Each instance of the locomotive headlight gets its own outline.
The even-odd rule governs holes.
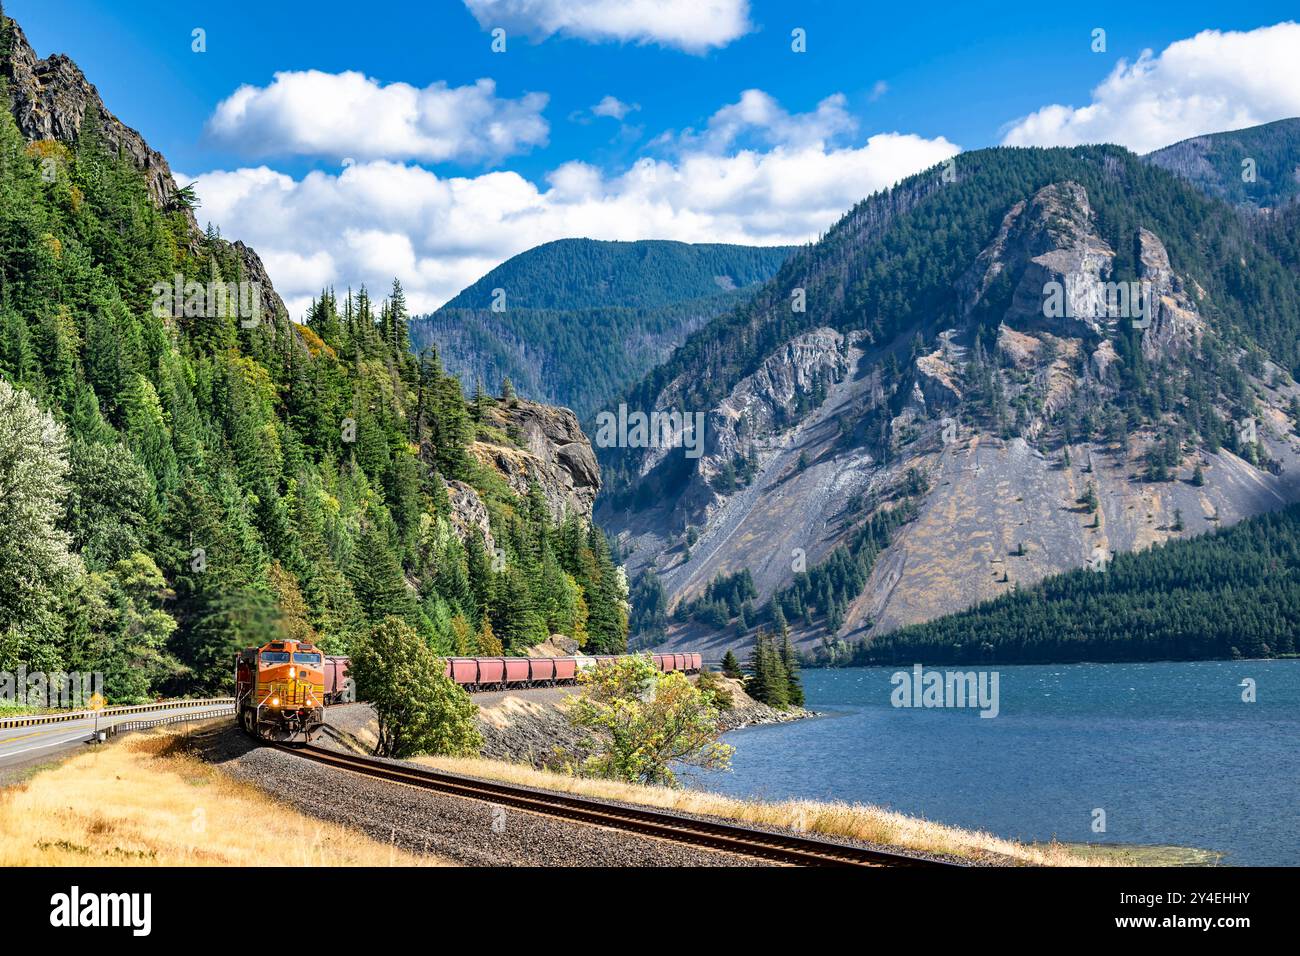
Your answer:
[[[280,703],[279,697],[273,697],[270,702],[272,707],[278,707]]]
[[[296,677],[296,669],[291,667],[289,671],[289,678],[292,679]]]

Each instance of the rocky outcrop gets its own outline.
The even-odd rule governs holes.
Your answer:
[[[97,121],[101,135],[112,151],[127,158],[144,173],[151,198],[161,208],[166,207],[176,194],[177,187],[167,160],[146,143],[140,133],[126,126],[107,110],[95,86],[88,81],[78,66],[66,55],[54,54],[43,60],[37,57],[18,24],[11,20],[11,51],[9,59],[0,65],[0,73],[8,82],[12,113],[21,133],[30,142],[53,140],[67,144],[76,142],[86,121]]]
[[[590,442],[570,409],[539,404],[516,398],[492,409],[493,423],[512,439],[511,445],[480,441],[471,445],[471,452],[502,475],[516,494],[527,496],[533,483],[539,486],[554,519],[558,521],[568,514],[575,514],[586,520],[590,519],[594,502],[600,486],[599,468]]]
[[[0,62],[0,77],[6,81],[10,110],[21,133],[29,143],[52,141],[71,146],[78,142],[88,124],[92,124],[109,151],[131,162],[142,174],[150,197],[158,208],[183,215],[188,225],[191,252],[199,252],[206,240],[191,209],[176,202],[179,189],[166,158],[150,146],[139,132],[125,124],[106,107],[98,91],[73,60],[61,53],[39,59],[17,22],[8,19],[10,55]],[[262,315],[269,317],[286,316],[287,311],[256,252],[241,242],[229,243],[219,239],[239,261],[243,280],[256,284],[261,292]],[[235,277],[225,276],[226,281],[234,281]]]
[[[1194,302],[1181,279],[1172,269],[1166,248],[1158,236],[1142,227],[1138,232],[1139,268],[1147,309],[1141,319],[1149,323],[1143,332],[1142,349],[1145,358],[1151,361],[1168,358],[1195,346],[1203,335],[1205,327]]]
[[[1063,336],[1104,335],[1108,317],[1106,285],[1115,253],[1096,231],[1093,213],[1086,191],[1078,183],[1066,182],[1043,187],[1030,201],[1017,203],[1004,218],[997,236],[958,283],[964,314],[970,316],[1001,284],[1009,279],[1014,290],[1002,321],[1019,330],[1044,328]]]
[[[1288,402],[1300,389],[1281,368],[1251,378],[1263,421],[1263,468],[1223,451],[1201,455],[1202,476],[1191,482],[1194,460],[1177,461],[1172,481],[1144,482],[1145,455],[1163,440],[1159,423],[1127,421],[1121,416],[1124,363],[1135,360],[1119,337],[1139,328],[1142,357],[1152,364],[1193,361],[1208,326],[1200,311],[1207,292],[1176,270],[1160,237],[1145,227],[1124,238],[1136,253],[1135,271],[1114,279],[1115,252],[1099,233],[1086,190],[1074,182],[1060,182],[1041,189],[1009,209],[995,235],[955,282],[955,322],[937,335],[925,319],[885,343],[863,333],[818,329],[780,344],[709,413],[705,457],[663,499],[641,508],[602,511],[602,518],[619,536],[632,578],[653,567],[666,592],[669,610],[702,594],[715,578],[748,570],[756,587],[755,608],[853,539],[867,516],[911,494],[916,514],[879,555],[863,594],[851,601],[838,634],[794,623],[794,639],[810,650],[823,640],[862,638],[937,616],[1086,563],[1098,552],[1128,551],[1223,525],[1300,499],[1300,447],[1291,436]],[[666,646],[715,653],[746,646],[751,636],[690,620],[668,623]],[[747,456],[747,480],[720,492],[713,479],[737,454]],[[1078,502],[1091,484],[1100,500],[1100,518],[1083,513]],[[1096,439],[1061,444],[1067,429]],[[689,393],[689,383],[676,380],[664,394]],[[1059,294],[1059,313],[1048,307],[1051,290]]]
[[[476,532],[481,535],[486,550],[490,553],[495,551],[495,543],[491,530],[489,512],[475,489],[460,481],[448,481],[446,485],[451,511],[450,518],[453,530],[462,543]]]

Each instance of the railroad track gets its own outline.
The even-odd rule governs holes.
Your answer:
[[[558,817],[696,846],[701,846],[788,865],[811,866],[920,867],[951,866],[955,864],[803,836],[765,831],[737,824],[698,819],[647,808],[635,808],[604,801],[397,764],[375,758],[339,752],[311,745],[300,747],[276,745],[281,750],[318,763],[393,782],[554,817]]]

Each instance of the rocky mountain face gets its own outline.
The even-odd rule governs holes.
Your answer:
[[[638,478],[668,492],[651,499],[607,498],[597,514],[628,554],[629,578],[655,574],[667,599],[663,640],[720,653],[747,644],[769,598],[780,601],[853,543],[868,519],[906,504],[915,514],[895,530],[883,552],[859,559],[867,580],[861,589],[822,590],[802,619],[784,614],[805,649],[879,634],[957,610],[1060,571],[1107,562],[1115,553],[1213,529],[1300,499],[1300,446],[1294,433],[1300,390],[1289,373],[1236,335],[1209,289],[1177,268],[1154,222],[1104,230],[1089,189],[1066,178],[1038,187],[1005,209],[974,254],[953,273],[939,321],[915,323],[886,338],[869,314],[800,332],[779,343],[707,408],[703,454],[692,462],[673,449],[624,450]],[[721,628],[681,612],[716,580],[745,571],[754,579],[748,634],[735,623]],[[653,408],[679,408],[699,379],[698,369],[681,372],[656,392]],[[853,263],[841,259],[843,277],[825,281],[851,301]],[[1185,422],[1203,416],[1214,420],[1202,433],[1228,435],[1228,441],[1202,439]],[[1234,397],[1221,393],[1210,378],[1232,376]],[[926,198],[913,184],[902,214]],[[897,203],[883,203],[871,220],[884,223]],[[789,292],[771,287],[759,295],[779,303]]]
[[[16,21],[5,20],[9,55],[0,59],[0,75],[7,83],[11,111],[23,136],[32,144],[52,141],[72,145],[92,122],[110,148],[143,173],[151,199],[161,209],[184,214],[194,250],[207,241],[191,209],[176,200],[180,191],[165,157],[108,110],[96,88],[70,58],[60,53],[39,59]],[[517,399],[509,407],[492,409],[493,423],[513,441],[498,443],[476,441],[471,450],[478,459],[496,470],[516,494],[527,495],[531,482],[539,485],[556,519],[570,512],[589,520],[600,483],[599,469],[590,443],[572,411]],[[243,279],[260,287],[263,312],[282,328],[289,328],[287,311],[258,253],[241,241],[217,240],[241,266]],[[448,486],[455,528],[462,538],[476,528],[492,546],[487,509],[477,492],[467,484],[452,481]]]

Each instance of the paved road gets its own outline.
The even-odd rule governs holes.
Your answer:
[[[220,704],[209,707],[177,707],[134,713],[90,715],[80,719],[43,725],[10,727],[0,726],[0,769],[39,762],[66,750],[82,745],[91,739],[97,730],[104,730],[115,724],[131,721],[160,719],[178,715],[218,709]]]

